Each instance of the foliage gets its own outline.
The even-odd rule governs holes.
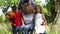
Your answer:
[[[42,9],[45,15],[48,22],[49,23],[53,22],[56,15],[55,9],[54,5],[55,7],[54,2],[54,0],[46,0],[47,4],[46,6],[42,6]],[[6,21],[4,23],[0,23],[1,28],[0,29],[0,34],[11,34],[12,33],[11,28],[11,22],[10,24],[8,20],[6,16]],[[9,7],[10,7],[15,4],[18,5],[19,1],[17,0],[0,0],[0,6],[5,6],[3,7],[3,12],[5,13]],[[55,31],[51,30],[50,32],[47,32],[47,34],[55,34]],[[35,0],[33,1],[37,4],[40,4],[40,2],[38,2]],[[3,22],[2,17],[1,15],[0,20],[0,22]],[[59,34],[60,34],[60,32],[56,32]],[[5,7],[6,5],[6,8],[4,8]],[[51,24],[50,26],[52,26]],[[6,22],[8,23],[5,23]]]
[[[0,0],[0,6],[4,6],[3,9],[3,13],[5,13],[9,7],[11,7],[13,5],[18,5],[19,1],[17,0]]]
[[[48,14],[52,14],[50,16],[51,18],[52,23],[53,22],[56,16],[57,12],[55,12],[55,5],[54,1],[56,0],[49,0],[47,6],[46,4],[47,11],[48,9]]]

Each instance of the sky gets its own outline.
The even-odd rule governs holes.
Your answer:
[[[46,4],[45,0],[35,0],[39,2],[41,1],[41,4],[45,5]],[[3,13],[1,7],[0,9],[0,17]],[[12,9],[10,8],[7,10],[10,11]]]
[[[45,2],[45,0],[35,0],[38,2],[42,1],[41,2],[41,4],[44,4]]]
[[[47,4],[46,0],[40,0],[41,2],[41,4],[46,5]]]

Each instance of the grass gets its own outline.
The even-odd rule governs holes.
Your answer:
[[[47,32],[47,34],[60,34],[60,32],[59,32],[49,31],[51,32]]]
[[[0,23],[0,34],[11,34],[12,33],[11,28],[11,23]]]
[[[11,23],[0,23],[0,34],[12,34],[11,25]],[[47,31],[47,34],[60,34],[60,32],[56,32],[51,29],[48,33]]]

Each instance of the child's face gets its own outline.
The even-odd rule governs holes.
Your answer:
[[[16,13],[18,11],[18,7],[16,5],[15,9]]]
[[[38,7],[36,7],[36,12],[39,13],[40,12],[40,8]]]

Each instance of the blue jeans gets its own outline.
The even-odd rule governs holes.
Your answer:
[[[32,34],[33,30],[33,25],[30,26],[26,25],[25,26],[21,26],[20,29],[20,33],[22,33],[24,29],[25,34],[29,34],[29,32],[30,30]]]
[[[17,34],[18,31],[18,34],[19,34],[19,27],[12,26],[12,28],[13,34]]]
[[[46,31],[43,33],[46,34]]]
[[[24,29],[24,27],[26,26],[20,26],[20,34],[25,34],[23,33]]]

